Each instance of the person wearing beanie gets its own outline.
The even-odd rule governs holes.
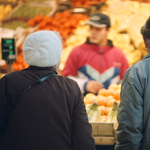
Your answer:
[[[111,25],[110,18],[106,15],[99,12],[92,14],[88,22],[84,23],[90,25],[89,36],[87,39],[87,41],[83,44],[74,48],[71,52],[67,60],[64,68],[61,74],[77,81],[78,84],[82,92],[85,96],[88,93],[92,93],[97,94],[99,90],[103,88],[107,89],[108,88],[110,84],[114,84],[121,83],[122,80],[126,70],[128,69],[129,65],[126,58],[125,57],[124,53],[119,49],[114,46],[113,45],[112,41],[108,40],[107,36],[109,33]]]
[[[82,94],[76,82],[63,76],[58,75],[56,72],[59,66],[62,47],[62,43],[59,33],[52,31],[37,31],[37,32],[30,34],[25,40],[23,44],[23,49],[25,61],[30,65],[28,68],[7,74],[2,78],[0,80],[0,150],[73,150],[95,150],[95,142],[92,136],[92,129],[90,124],[89,124]]]
[[[150,148],[150,79],[150,27],[150,17],[149,17],[146,22],[141,28],[141,34],[143,38],[143,40],[145,44],[145,48],[147,49],[148,53],[143,60],[140,61],[135,64],[128,69],[125,74],[122,85],[121,90],[121,102],[119,106],[118,115],[118,121],[119,125],[116,132],[117,138],[116,147],[115,145],[115,150],[149,150]]]

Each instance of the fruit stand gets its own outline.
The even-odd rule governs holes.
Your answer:
[[[88,36],[88,26],[83,26],[84,23],[92,13],[99,11],[106,14],[110,16],[112,25],[108,38],[113,41],[114,45],[122,50],[125,54],[130,66],[142,59],[147,53],[144,47],[141,35],[138,31],[141,26],[142,22],[146,19],[149,13],[150,3],[140,3],[136,1],[117,1],[95,0],[89,1],[81,0],[83,1],[78,0],[74,1],[75,0],[48,0],[16,0],[14,4],[16,5],[12,4],[12,9],[8,11],[7,16],[0,22],[0,27],[9,29],[13,29],[15,33],[14,36],[17,40],[18,55],[18,59],[23,58],[21,47],[23,42],[27,35],[34,31],[41,30],[54,30],[59,32],[63,38],[63,50],[61,60],[61,64],[59,70],[60,74],[63,69],[68,56],[73,48],[85,42],[85,41]],[[16,61],[13,65],[13,69],[14,71],[22,69],[28,66],[26,65],[21,65],[26,63],[20,61]],[[2,68],[2,72],[6,73],[6,66]],[[138,18],[139,14],[143,14],[142,18]],[[132,30],[133,23],[135,22],[134,26],[134,30]],[[0,4],[5,5],[1,1]],[[123,5],[127,7],[122,8]],[[67,22],[68,19],[72,21]],[[133,21],[129,20],[135,20]]]
[[[116,139],[116,130],[118,125],[117,123],[117,119],[118,107],[120,103],[120,97],[121,85],[111,84],[108,89],[103,89],[99,91],[97,96],[91,93],[87,93],[89,94],[85,95],[84,100],[86,107],[87,114],[90,122],[92,126],[92,134],[95,140],[96,145],[108,145],[113,147],[115,145]]]
[[[17,60],[13,64],[13,70],[15,71],[23,69],[28,67],[24,60],[22,48],[23,41],[25,40],[26,36],[33,32],[41,30],[51,30],[58,31],[62,37],[63,51],[62,50],[61,62],[59,70],[59,74],[63,69],[66,61],[69,55],[73,48],[85,42],[88,35],[89,25],[83,26],[83,25],[87,20],[92,13],[97,12],[101,12],[106,14],[110,17],[112,25],[108,38],[113,41],[114,45],[122,50],[126,56],[130,66],[140,60],[144,58],[147,53],[145,49],[143,41],[141,36],[139,32],[140,28],[148,17],[150,13],[150,4],[146,1],[140,2],[136,1],[108,0],[43,0],[13,0],[9,1],[5,0],[0,0],[0,10],[5,13],[0,15],[0,35],[7,37],[15,37],[17,42],[18,56]],[[115,114],[119,105],[120,101],[120,85],[112,85],[106,90],[100,90],[97,96],[90,93],[85,96],[84,100],[89,120],[92,126],[92,134],[95,140],[96,145],[115,145],[116,139],[117,118]],[[7,63],[4,67],[0,68],[0,78],[1,76],[1,72],[5,74],[7,69]],[[117,105],[117,108],[114,106]]]

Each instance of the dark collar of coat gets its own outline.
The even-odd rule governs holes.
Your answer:
[[[31,65],[27,68],[25,69],[30,70],[50,70],[56,73],[57,75],[57,73],[53,67],[43,67],[31,66]]]
[[[107,46],[113,47],[114,46],[112,41],[110,40],[108,40],[108,45]],[[98,46],[98,45],[90,42],[89,38],[88,37],[85,43],[89,44],[93,44]]]

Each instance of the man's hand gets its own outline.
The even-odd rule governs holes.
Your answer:
[[[97,93],[102,87],[103,89],[103,84],[100,83],[96,81],[92,80],[88,82],[86,86],[87,93],[88,92],[93,93]]]
[[[6,61],[5,60],[1,60],[0,58],[0,67],[4,66],[6,63]]]

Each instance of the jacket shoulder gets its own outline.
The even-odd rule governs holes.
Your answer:
[[[7,74],[2,77],[1,79],[11,79],[14,80],[12,79],[17,77],[16,76],[20,74],[20,71],[14,71],[12,72]]]
[[[61,79],[62,80],[66,83],[71,85],[78,86],[77,82],[67,77],[60,75],[59,76]]]
[[[114,46],[112,48],[113,51],[117,52],[117,54],[119,54],[125,56],[122,50]]]
[[[124,81],[126,82],[127,80],[131,82],[135,83],[139,85],[142,85],[144,88],[144,85],[146,82],[147,77],[149,73],[148,74],[148,69],[144,68],[148,65],[145,65],[146,61],[144,60],[142,60],[138,62],[133,65],[129,68],[127,70],[124,77]]]

